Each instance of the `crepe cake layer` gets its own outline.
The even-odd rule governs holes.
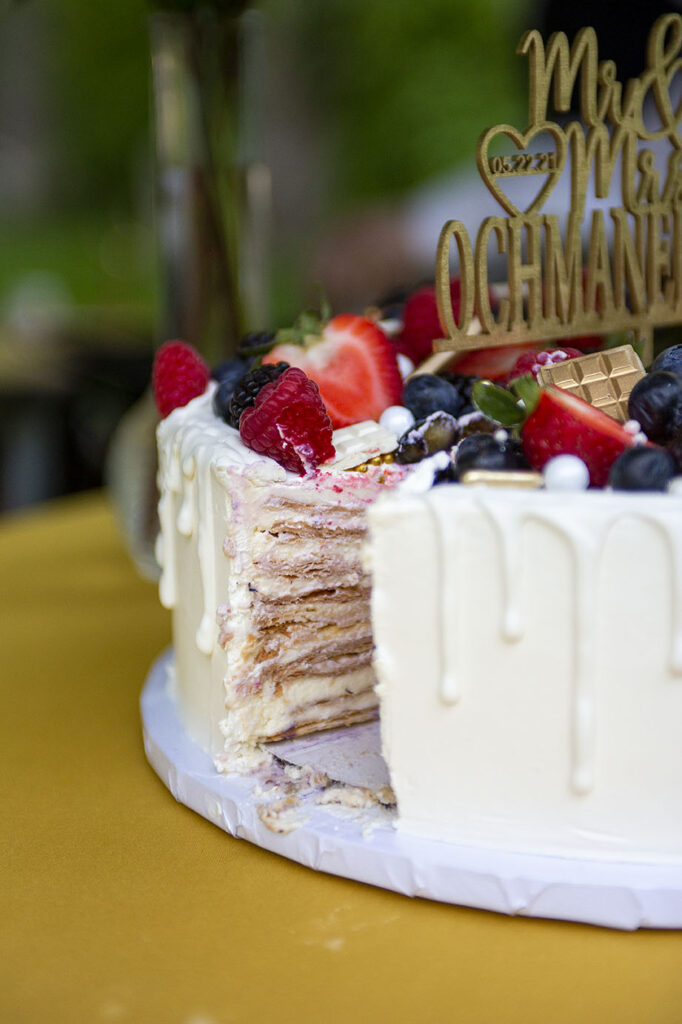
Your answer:
[[[175,691],[181,713],[191,737],[211,753],[220,771],[247,769],[263,757],[258,742],[366,720],[376,715],[370,613],[370,584],[359,560],[366,531],[366,506],[405,473],[399,467],[373,466],[366,473],[350,472],[333,464],[304,479],[244,447],[236,432],[213,414],[210,393],[173,412],[160,424],[158,433],[161,536],[157,555],[162,566],[161,600],[174,611]],[[392,448],[395,439],[378,428],[363,425],[334,433],[340,465],[357,464]]]

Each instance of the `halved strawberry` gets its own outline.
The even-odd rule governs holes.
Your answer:
[[[335,429],[370,419],[377,419],[387,407],[401,403],[402,383],[394,348],[386,335],[372,320],[352,314],[342,314],[333,318],[315,334],[305,334],[303,344],[279,343],[262,359],[264,363],[286,362],[303,370],[308,377],[316,382],[323,400]]]
[[[560,454],[573,454],[582,459],[588,467],[591,485],[601,487],[607,485],[610,468],[620,454],[634,444],[634,437],[617,421],[599,409],[568,391],[552,388],[542,388],[536,406],[523,425],[521,436],[524,453],[534,469],[541,470],[549,459]]]
[[[521,355],[530,352],[539,352],[546,343],[525,343],[516,345],[487,347],[467,352],[456,358],[448,365],[448,370],[469,376],[474,376],[494,381],[506,381],[511,370]]]

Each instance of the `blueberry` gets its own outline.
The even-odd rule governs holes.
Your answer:
[[[499,440],[492,434],[484,433],[476,433],[464,438],[457,449],[455,465],[459,475],[471,469],[496,470],[528,469],[528,464],[519,441],[513,439]]]
[[[227,379],[231,380],[235,383],[250,369],[250,363],[248,360],[238,357],[234,357],[222,361],[214,367],[211,373],[211,377],[219,383]]]
[[[458,478],[454,463],[452,456],[449,463],[444,469],[437,470],[434,476],[433,486],[448,483],[457,482]]]
[[[439,451],[448,450],[456,443],[460,435],[457,423],[454,417],[447,413],[439,411],[430,415],[419,428],[427,445],[428,454],[432,455]]]
[[[229,406],[236,386],[248,371],[249,367],[248,361],[238,358],[233,358],[220,362],[212,371],[211,376],[219,383],[213,397],[213,410],[217,416],[227,421],[228,417]]]
[[[411,428],[398,439],[398,443],[394,453],[395,462],[401,465],[408,465],[416,463],[427,457],[428,453],[426,442],[418,430]]]
[[[412,412],[416,420],[424,419],[434,412],[443,411],[455,417],[459,415],[464,402],[457,390],[451,383],[436,375],[430,374],[422,374],[409,379],[403,390],[402,404]]]
[[[462,400],[462,405],[459,412],[459,416],[475,410],[472,398],[473,387],[480,378],[476,376],[472,376],[444,371],[441,376],[455,387]]]
[[[609,483],[615,490],[636,491],[663,491],[676,472],[675,458],[665,449],[642,445],[627,449],[615,461],[610,472]]]
[[[438,411],[432,414],[424,420],[411,427],[399,438],[397,447],[394,454],[395,461],[400,464],[412,464],[440,451],[445,451],[453,447],[460,435],[456,420],[449,414]]]
[[[678,344],[670,347],[661,352],[651,365],[650,372],[661,371],[665,371],[675,373],[682,377],[682,344]]]
[[[682,378],[671,372],[657,370],[646,375],[638,381],[630,394],[628,405],[628,413],[631,418],[637,420],[648,439],[657,443],[664,444],[682,429]]]
[[[676,474],[682,475],[682,432],[674,436],[666,445],[666,449],[672,456],[675,462],[676,470]]]

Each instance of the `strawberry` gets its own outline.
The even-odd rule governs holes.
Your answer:
[[[552,365],[574,358],[582,356],[582,352],[570,347],[562,347],[551,350],[544,350],[540,352],[527,352],[519,356],[508,376],[508,382],[520,376],[531,374],[538,380],[540,367]]]
[[[573,454],[582,459],[588,467],[591,485],[601,487],[607,485],[610,468],[620,454],[634,444],[634,437],[620,423],[602,411],[568,391],[552,388],[541,388],[537,404],[525,421],[521,433],[523,450],[532,467],[540,471],[549,459],[559,454]]]
[[[433,353],[433,341],[445,336],[438,314],[435,286],[427,285],[412,293],[406,300],[402,315],[403,323],[402,330],[396,341],[397,352],[408,356],[417,367]],[[459,278],[450,281],[451,303],[455,319],[459,319],[461,290]],[[493,306],[495,301],[491,291],[489,298]]]
[[[335,429],[370,419],[377,419],[388,406],[401,404],[402,382],[393,346],[382,330],[372,320],[352,314],[341,314],[323,324],[318,320],[313,331],[303,329],[299,343],[287,343],[285,339],[297,334],[290,331],[279,332],[282,339],[263,359],[263,363],[287,362],[293,367],[298,367],[318,385],[321,397]],[[312,326],[308,314],[307,325]]]
[[[443,333],[438,314],[435,289],[431,284],[414,291],[406,300],[402,313],[403,327],[396,341],[397,352],[407,356],[417,367],[432,353],[434,340],[443,337]],[[451,281],[451,295],[453,310],[459,311],[459,281]]]
[[[494,381],[506,381],[513,366],[521,356],[530,353],[536,353],[542,345],[537,343],[523,343],[523,344],[488,347],[465,352],[456,358],[449,365],[447,369],[468,376],[473,376]]]
[[[152,382],[155,401],[159,412],[164,418],[176,408],[181,407],[205,392],[210,376],[210,369],[196,350],[192,346],[181,340],[172,340],[164,343],[156,352],[152,372]]]
[[[319,464],[333,457],[335,452],[332,440],[332,426],[316,384],[299,368],[289,368],[258,392],[253,406],[245,408],[239,420],[239,431],[243,442],[254,451],[271,457],[287,469],[301,475],[314,471]]]

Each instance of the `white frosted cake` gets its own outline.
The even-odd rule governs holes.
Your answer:
[[[398,828],[409,832],[474,845],[546,853],[649,860],[682,858],[682,498],[668,494],[630,494],[605,491],[570,493],[447,485],[421,495],[397,494],[383,498],[370,509],[372,602],[384,753],[398,802]]]
[[[269,757],[264,742],[366,721],[380,710],[383,750],[397,802],[399,830],[466,845],[554,855],[680,863],[682,853],[682,497],[674,487],[666,493],[578,490],[523,489],[509,484],[497,487],[448,482],[433,486],[435,461],[463,481],[464,447],[469,443],[516,463],[519,446],[505,435],[477,434],[411,468],[381,461],[414,445],[416,427],[401,437],[369,421],[333,432],[334,455],[300,475],[246,446],[239,433],[215,413],[216,384],[210,383],[204,393],[167,414],[158,427],[159,454],[161,599],[173,612],[175,699],[186,730],[223,772],[248,771]],[[631,474],[652,455],[672,474],[673,457],[580,400],[544,388],[521,433],[526,450],[543,455],[543,437],[575,442],[592,468],[625,458]],[[290,368],[258,391],[255,416],[285,387]],[[588,464],[569,454],[582,468],[587,487]]]
[[[259,742],[360,721],[376,715],[369,602],[370,582],[361,565],[361,548],[366,528],[365,506],[404,473],[398,466],[368,465],[362,473],[347,470],[394,448],[395,438],[374,423],[362,423],[334,432],[335,459],[312,476],[300,477],[242,444],[238,432],[217,417],[212,409],[213,383],[204,395],[171,412],[158,426],[161,533],[156,555],[162,568],[160,594],[163,605],[172,609],[176,699],[190,736],[212,755],[219,770],[246,769],[264,758]]]

